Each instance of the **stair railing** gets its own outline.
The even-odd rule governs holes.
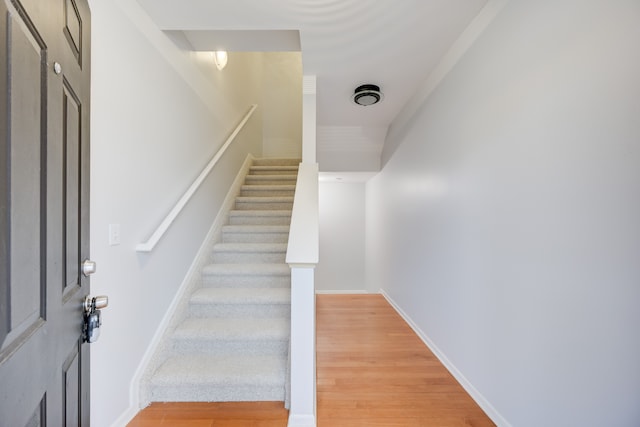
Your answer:
[[[319,259],[319,192],[318,185],[319,167],[316,161],[316,75],[303,76],[303,121],[302,162],[299,167],[293,206],[286,260],[291,269],[291,325],[290,348],[290,406],[288,427],[316,427],[316,361],[315,292],[314,271]]]
[[[225,142],[208,163],[199,175],[194,181],[159,225],[146,242],[139,243],[136,247],[136,252],[151,252],[189,201],[212,170],[225,152],[245,125],[257,107],[257,105],[253,104],[232,133],[228,137]]]
[[[315,336],[315,293],[314,270],[319,260],[319,216],[318,193],[318,163],[302,163],[299,168],[290,227],[286,261],[291,269],[291,356],[290,401],[289,427],[315,426],[316,401]]]

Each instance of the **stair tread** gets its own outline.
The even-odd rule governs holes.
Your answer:
[[[262,157],[253,159],[252,166],[276,165],[293,165],[298,166],[302,161],[302,159],[297,157],[293,158],[289,157]]]
[[[227,356],[200,354],[194,354],[169,358],[156,372],[151,380],[152,384],[156,386],[209,385],[213,386],[236,385],[277,385],[284,384],[286,361],[282,357],[266,355],[254,356],[233,355]]]
[[[231,210],[228,216],[257,216],[255,217],[262,216],[291,216],[293,210]]]
[[[290,322],[288,318],[279,318],[274,318],[189,318],[184,320],[175,330],[173,335],[174,339],[203,341],[208,340],[219,340],[224,341],[228,340],[243,341],[247,341],[247,346],[252,341],[277,340],[281,341],[288,339],[290,327]]]
[[[213,248],[214,252],[227,252],[250,253],[269,253],[286,252],[288,244],[284,243],[216,243]]]
[[[246,202],[266,202],[264,203],[271,202],[293,202],[295,196],[237,196],[235,201]]]
[[[291,292],[290,288],[200,288],[193,293],[190,300],[191,304],[286,304],[290,304],[291,298]]]
[[[245,184],[241,186],[241,190],[256,190],[260,191],[281,190],[287,190],[291,191],[295,190],[296,184],[271,184],[259,185]]]
[[[258,170],[262,171],[267,170],[277,170],[296,171],[299,169],[299,165],[252,165],[251,167],[250,165],[250,170]]]
[[[270,180],[294,181],[298,179],[296,174],[273,174],[271,175],[247,175],[245,178],[245,183],[248,179],[249,181],[253,180],[255,181]]]
[[[290,268],[287,264],[281,263],[258,263],[248,264],[244,263],[240,264],[232,263],[217,263],[205,266],[202,271],[204,275],[245,275],[249,276],[272,275],[290,275]]]
[[[290,226],[288,225],[268,225],[256,224],[258,225],[250,224],[244,225],[223,225],[223,232],[237,232],[248,233],[263,233],[267,232],[276,233],[289,232]]]

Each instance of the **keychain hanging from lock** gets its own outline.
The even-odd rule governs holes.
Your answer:
[[[93,297],[87,296],[84,302],[83,327],[83,342],[93,343],[97,341],[100,335],[100,327],[102,323],[101,318],[101,313],[100,309],[104,308],[108,306],[108,296],[101,296]]]

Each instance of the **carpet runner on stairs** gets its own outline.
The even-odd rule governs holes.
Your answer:
[[[156,368],[148,377],[146,384],[146,397],[150,402],[167,401],[284,401],[290,330],[290,271],[285,259],[299,159],[255,159],[235,201],[235,208],[230,211],[227,225],[223,225],[221,240],[214,245],[211,262],[201,270],[201,286],[188,295],[189,301],[183,320],[166,336],[160,350],[163,354]]]

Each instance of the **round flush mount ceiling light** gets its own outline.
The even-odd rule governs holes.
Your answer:
[[[383,95],[380,91],[379,86],[372,84],[365,84],[356,88],[352,97],[353,102],[359,105],[364,106],[368,106],[373,105],[379,102],[383,99]]]

